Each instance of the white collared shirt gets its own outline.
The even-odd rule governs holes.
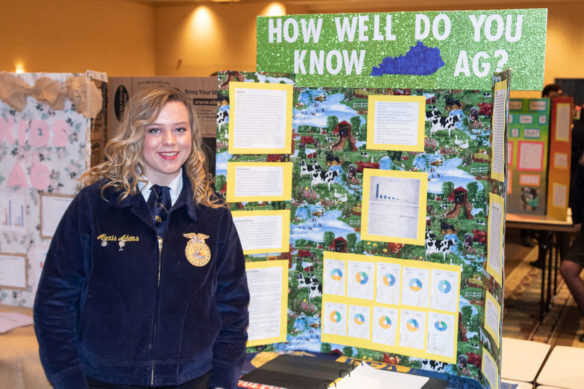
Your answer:
[[[182,171],[167,185],[170,189],[171,205],[174,205],[180,194],[183,186],[183,182]],[[138,185],[143,196],[147,202],[151,192],[151,189],[154,183],[148,181],[147,177],[142,177],[143,181],[139,181]]]

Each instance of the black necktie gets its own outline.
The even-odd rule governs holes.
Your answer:
[[[164,231],[166,218],[171,207],[170,187],[164,186],[152,185],[151,192],[147,203],[151,212],[158,235],[161,236]]]

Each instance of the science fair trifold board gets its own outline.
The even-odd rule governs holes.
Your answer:
[[[251,292],[249,350],[322,352],[388,363],[407,369],[439,372],[457,379],[451,384],[498,388],[500,383],[503,282],[507,120],[509,89],[541,89],[543,65],[539,59],[523,62],[523,58],[544,55],[546,10],[480,11],[329,15],[293,15],[258,19],[258,73],[231,72],[219,73],[217,187],[229,201],[248,261]],[[492,61],[503,55],[502,66],[512,66],[519,79],[511,85],[508,71],[492,76],[497,67]],[[280,281],[287,280],[286,291]]]
[[[103,120],[101,91],[108,78],[103,73],[89,72],[85,74],[59,73],[30,73],[26,74],[0,73],[0,167],[0,260],[0,304],[32,307],[45,257],[55,230],[62,216],[78,189],[78,177],[90,167],[91,150],[102,153],[103,135],[95,125]]]
[[[495,388],[499,382],[501,322],[504,210],[505,128],[494,134],[493,119],[505,122],[506,87],[492,92],[437,90],[314,88],[296,87],[292,75],[228,72],[219,74],[220,97],[216,186],[229,201],[247,260],[251,292],[249,342],[250,350],[334,352],[350,357],[397,363],[411,368],[434,370],[479,381],[484,379],[485,368]],[[471,109],[490,104],[489,115],[471,116]],[[503,145],[502,151],[494,153],[493,144]],[[493,99],[493,93],[503,93],[503,100]],[[420,151],[400,151],[401,146]]]

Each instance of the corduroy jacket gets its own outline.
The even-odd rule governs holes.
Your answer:
[[[189,179],[183,174],[184,183],[182,192],[168,215],[168,227],[162,239],[158,239],[150,212],[141,193],[119,201],[119,194],[109,189],[101,193],[102,182],[84,188],[71,203],[57,229],[46,258],[34,305],[34,320],[42,364],[49,380],[56,389],[82,389],[87,387],[86,376],[109,383],[154,386],[179,385],[211,371],[209,385],[235,389],[244,357],[247,335],[249,294],[241,245],[230,212],[225,208],[215,209],[195,204]]]

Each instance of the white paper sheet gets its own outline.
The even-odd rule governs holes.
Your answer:
[[[402,309],[400,312],[400,323],[399,346],[420,349],[424,349],[424,344],[426,329],[426,314],[425,312]]]
[[[346,376],[336,383],[335,389],[420,389],[429,381],[429,377],[417,376],[415,375],[376,369],[367,364],[363,363],[352,370],[350,374]]]
[[[4,254],[0,254],[0,287],[15,288],[27,288],[26,273],[26,256]]]
[[[324,280],[323,293],[332,295],[345,296],[345,284],[346,278],[345,261],[327,258],[324,258],[324,273],[323,278]]]
[[[505,114],[506,88],[501,88],[503,89],[496,90],[494,95],[493,118],[493,134],[492,155],[493,161],[492,165],[493,173],[504,177],[505,159]],[[520,116],[520,122],[522,122]]]
[[[401,298],[402,305],[408,305],[420,307],[428,307],[429,302],[430,278],[430,269],[404,266],[403,269],[403,284]]]
[[[374,288],[375,284],[374,277],[375,264],[370,262],[352,261],[347,261],[347,295],[350,297],[372,300],[374,296]]]
[[[502,250],[501,233],[503,226],[504,219],[503,216],[503,210],[497,202],[492,201],[490,205],[489,225],[488,244],[488,264],[498,275],[502,274]]]
[[[399,304],[401,285],[401,265],[399,264],[379,262],[377,264],[377,290],[376,301],[382,303],[395,305]]]
[[[238,166],[235,170],[235,195],[238,197],[243,197],[260,196],[264,197],[277,196],[283,196],[284,167],[278,166]]]
[[[279,252],[282,246],[283,220],[282,215],[254,215],[252,216],[238,216],[233,218],[242,246],[244,251],[248,250],[269,249],[274,249],[274,252]]]
[[[372,341],[375,343],[391,346],[396,346],[396,341],[397,327],[399,315],[398,309],[373,306],[372,333]]]
[[[342,336],[347,336],[347,305],[338,303],[326,302],[324,304],[324,316],[322,319],[322,328],[323,334],[337,335]]]
[[[521,170],[527,169],[528,170],[536,170],[540,171],[543,166],[544,144],[540,142],[521,142],[519,145],[519,155],[518,168]]]
[[[282,288],[283,276],[281,267],[268,267],[251,269],[246,271],[250,294],[249,315],[248,339],[251,340],[274,338],[280,336],[281,320],[282,298]]]
[[[553,183],[552,194],[552,206],[557,207],[564,208],[568,206],[567,202],[568,196],[568,189],[566,185],[559,184],[557,183]]]
[[[237,148],[273,148],[280,149],[285,147],[287,100],[286,95],[286,91],[282,90],[237,88],[235,92],[235,116],[230,120],[234,120],[234,146]]]
[[[451,358],[453,356],[455,348],[455,320],[454,315],[448,315],[430,311],[428,312],[427,341],[426,351],[429,353],[440,355]]]
[[[369,339],[370,337],[369,331],[370,327],[370,308],[368,307],[353,305],[349,305],[348,336],[364,339]]]
[[[420,180],[408,178],[394,177],[371,176],[369,201],[368,222],[367,230],[369,234],[393,237],[416,239],[418,236],[418,229],[420,186]]]
[[[556,107],[556,125],[555,140],[558,141],[568,142],[570,140],[571,118],[571,105],[568,103],[559,103]]]
[[[374,144],[417,145],[419,124],[418,125],[420,105],[416,102],[377,101],[376,100],[375,105],[374,140]]]
[[[487,292],[488,298],[485,299],[485,328],[490,332],[492,336],[496,337],[500,337],[501,311],[501,307],[497,305],[496,301],[492,295]]]
[[[48,195],[43,195],[41,198],[42,204],[41,202],[42,216],[41,214],[42,226],[41,235],[44,237],[52,237],[63,215],[73,199],[73,197],[52,196]]]
[[[451,312],[456,312],[457,310],[459,291],[459,276],[458,272],[449,271],[438,269],[432,269],[431,274],[430,303],[430,307],[434,309],[443,310]]]

